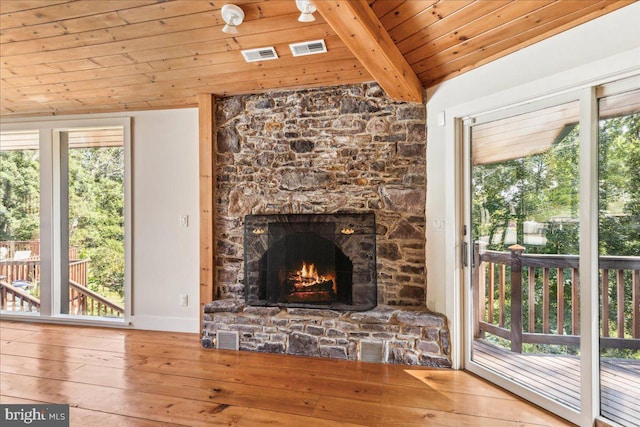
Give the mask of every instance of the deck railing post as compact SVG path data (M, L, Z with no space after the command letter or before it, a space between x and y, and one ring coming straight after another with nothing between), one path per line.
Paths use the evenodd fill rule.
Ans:
M511 335L511 352L522 353L523 320L522 309L522 263L521 256L525 248L517 244L508 247L511 254L511 323L510 327Z
M484 272L485 267L480 258L481 253L485 251L487 244L483 242L475 242L474 244L472 268L473 266L472 280L473 302L474 330L474 338L483 338L484 335L480 328L480 322L485 320L485 282L486 278Z

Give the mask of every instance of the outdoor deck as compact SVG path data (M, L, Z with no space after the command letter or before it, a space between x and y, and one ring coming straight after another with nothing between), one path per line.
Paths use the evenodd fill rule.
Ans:
M575 408L579 407L580 379L580 358L572 356L515 353L499 347L481 339L475 339L473 350L473 357L476 362L509 377L514 382L524 385L561 403ZM602 392L601 401L602 415L623 425L640 426L640 360L606 358L601 361L601 375Z
M518 245L510 245L508 252L484 250L481 241L474 245L473 299L474 312L474 360L514 382L570 407L580 408L580 359L576 356L530 353L532 346L580 348L580 277L579 256L564 254L524 254L525 248ZM633 354L640 354L640 256L599 256L599 319L600 345L607 350L621 350ZM606 358L601 361L601 415L624 426L640 426L640 360ZM485 340L489 336L495 337L509 349L492 344Z
M40 281L40 241L0 241L0 311L19 312L38 312L40 308L39 290L35 291ZM89 259L79 259L77 247L69 247L68 287L69 303L68 313L74 315L121 317L124 313L124 308L88 287Z

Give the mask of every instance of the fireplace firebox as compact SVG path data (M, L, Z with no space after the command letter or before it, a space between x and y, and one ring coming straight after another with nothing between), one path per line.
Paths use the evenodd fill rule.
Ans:
M377 306L375 219L374 213L337 213L328 214L249 215L245 217L244 241L245 265L245 297L248 305L323 308L342 310L368 310Z

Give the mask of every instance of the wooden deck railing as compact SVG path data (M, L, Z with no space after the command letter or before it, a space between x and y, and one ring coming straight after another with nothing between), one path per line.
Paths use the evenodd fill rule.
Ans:
M29 251L32 257L40 257L40 240L32 240L30 241L0 241L0 248L5 248L4 252L5 259L12 259L17 251ZM78 259L78 247L70 246L69 249L69 259Z
M101 295L75 282L70 280L69 284L70 286L70 314L80 315L103 316L112 316L121 317L124 312L124 308L108 300Z
M38 312L40 308L40 303L39 299L31 295L23 290L12 285L0 279L0 309L4 311L11 311L30 312L34 311Z
M39 258L25 260L4 260L0 261L0 278L8 283L20 280L36 283L40 281L40 262ZM70 260L69 265L69 279L76 282L85 287L88 283L88 278L87 271L89 260Z
M104 316L112 316L119 317L123 316L124 308L108 300L101 295L75 282L71 281L69 283L70 288L69 309L70 314L79 315ZM28 312L39 311L40 307L40 300L27 292L2 280L0 283L0 310L7 311Z
M33 283L40 281L40 260L2 260L0 263L0 279L10 284L16 281L27 281Z
M574 255L524 255L524 248L518 245L511 246L508 252L484 251L477 242L475 246L473 295L474 313L474 335L479 338L485 333L490 333L510 341L512 352L522 352L522 343L579 346L579 257ZM620 257L602 256L599 261L601 294L601 319L601 346L611 348L627 348L640 349L640 257ZM630 322L628 329L624 322ZM625 329L631 332L625 335Z
M22 261L8 260L0 261L0 304L2 310L11 311L39 311L40 300L24 290L12 284L17 281L25 281L32 284L40 282L40 259L31 259ZM69 310L71 314L80 315L105 316L114 316L121 317L124 312L124 308L110 301L101 295L87 288L88 280L87 272L89 260L71 260L69 264Z

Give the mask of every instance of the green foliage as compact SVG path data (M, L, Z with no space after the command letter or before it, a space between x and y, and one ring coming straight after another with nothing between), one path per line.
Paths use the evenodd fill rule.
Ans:
M32 150L22 151L0 151L0 241L15 240L37 240L39 236L39 160L38 151Z
M579 249L578 196L580 178L578 168L579 162L578 153L579 131L576 125L562 140L557 142L547 151L523 158L492 164L474 166L472 179L473 193L473 230L475 238L483 236L489 242L488 249L505 250L509 243L505 241L508 227L516 228L516 243L526 246L527 253L577 254ZM640 254L640 114L601 120L599 130L599 163L600 251L601 255L636 256ZM522 232L524 221L533 221L543 224L546 245L527 245Z
M79 256L84 259L89 259L89 282L95 289L99 286L107 287L121 295L124 295L124 167L122 147L102 147L95 148L71 149L69 155L69 217L70 245L80 247Z
M640 113L601 121L599 133L599 180L600 240L600 255L615 255L638 256L640 252Z
M488 249L504 251L513 242L527 247L527 253L578 253L578 228L577 224L579 179L577 158L579 137L577 125L569 132L567 136L543 153L492 164L474 166L472 176L473 198L473 226L474 236L482 236L489 243ZM527 245L524 238L524 221L538 222L545 227L544 234L547 240L547 246ZM516 242L506 240L509 227L516 231Z
M73 148L69 150L69 218L70 246L79 247L78 258L89 260L88 278L90 287L95 290L106 287L123 297L124 291L124 156L123 147L98 147L94 148ZM17 240L39 240L39 152L35 150L0 151L0 241Z

